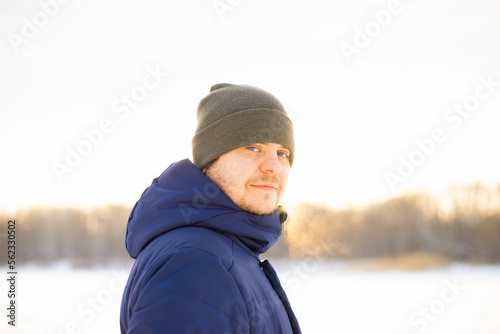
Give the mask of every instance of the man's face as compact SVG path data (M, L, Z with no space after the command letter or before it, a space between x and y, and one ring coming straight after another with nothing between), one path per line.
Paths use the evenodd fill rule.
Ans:
M211 165L202 171L223 190L228 197L241 209L257 215L268 215L273 213L282 197L287 183L290 169L289 151L281 145L272 143L257 143L233 150L221 156Z

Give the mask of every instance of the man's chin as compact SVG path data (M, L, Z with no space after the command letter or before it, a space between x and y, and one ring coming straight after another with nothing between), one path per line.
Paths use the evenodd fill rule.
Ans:
M275 210L273 210L269 212L264 212L250 211L246 211L254 215L259 216L269 216L273 214Z
M240 206L239 206L241 210L248 212L254 215L261 216L268 216L274 213L277 208L277 203L276 205L272 205L268 203L265 203L261 205L257 204L253 204L245 203Z

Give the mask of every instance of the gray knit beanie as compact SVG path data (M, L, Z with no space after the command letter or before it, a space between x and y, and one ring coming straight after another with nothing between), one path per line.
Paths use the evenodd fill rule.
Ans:
M247 85L236 85L225 83L213 85L209 94L200 101L197 112L197 128L192 141L193 163L201 170L218 157L237 148L256 143L273 143L280 144L290 151L290 166L293 162L295 145L294 138L293 125L284 108L277 98L261 89Z

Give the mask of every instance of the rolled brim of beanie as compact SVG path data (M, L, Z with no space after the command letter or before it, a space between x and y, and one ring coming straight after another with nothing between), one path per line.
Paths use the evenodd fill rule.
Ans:
M197 133L192 142L194 163L202 171L208 164L222 155L240 147L258 143L273 143L280 144L290 151L290 165L293 165L294 152L295 148L294 141L293 124L286 114L278 110L258 108L241 111L227 116L208 126Z

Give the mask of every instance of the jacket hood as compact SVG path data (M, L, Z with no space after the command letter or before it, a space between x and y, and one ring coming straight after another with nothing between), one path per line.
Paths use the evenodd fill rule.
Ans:
M126 248L132 258L136 258L145 247L155 238L174 229L190 226L200 226L235 236L251 250L257 253L265 252L277 241L281 233L281 225L288 216L282 207L277 208L274 213L268 216L258 216L242 210L212 181L189 160L184 159L169 166L159 177L154 179L151 184L143 193L135 205L129 217L126 234Z

